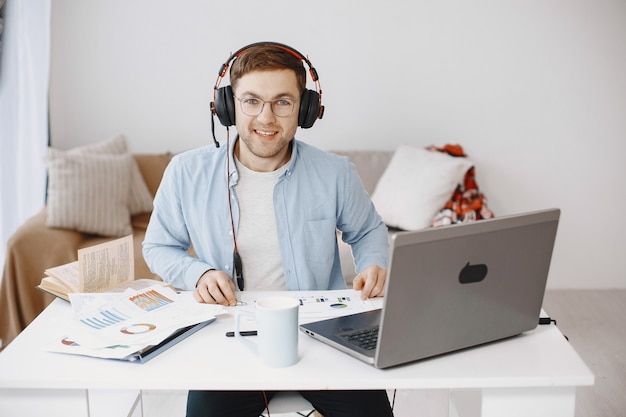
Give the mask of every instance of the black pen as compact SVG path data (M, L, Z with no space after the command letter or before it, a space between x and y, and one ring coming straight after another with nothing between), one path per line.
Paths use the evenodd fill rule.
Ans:
M243 336L255 336L257 335L257 331L255 330L251 331L240 331L240 335ZM234 331L228 331L230 332L226 332L226 337L234 337L235 335Z

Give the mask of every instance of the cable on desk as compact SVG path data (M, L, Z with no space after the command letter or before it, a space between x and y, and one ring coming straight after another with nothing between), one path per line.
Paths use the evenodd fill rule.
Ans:
M549 317L540 317L539 320L539 325L547 325L554 324L556 327L557 325L557 321ZM568 341L569 341L569 338L564 334L563 333L564 338Z
M539 324L542 325L548 325L554 323L555 327L557 324L556 320L552 319L549 317L540 317L539 320Z

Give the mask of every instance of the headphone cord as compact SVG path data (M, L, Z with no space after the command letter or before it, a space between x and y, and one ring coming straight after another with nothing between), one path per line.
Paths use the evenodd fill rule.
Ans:
M262 392L264 399L266 408L265 408L267 412L267 417L269 417L271 416L269 406L269 402L265 391L262 391Z
M227 126L227 149L226 153L227 157L227 188L228 196L229 210L234 247L233 258L233 272L235 281L240 291L244 291L244 282L241 257L238 251L237 244L232 207L232 203L230 185L230 157L229 153L230 149L229 134L229 129Z

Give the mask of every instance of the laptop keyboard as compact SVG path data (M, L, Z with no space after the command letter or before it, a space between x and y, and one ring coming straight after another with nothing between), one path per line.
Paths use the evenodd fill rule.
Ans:
M360 329L345 333L340 335L343 339L352 344L366 350L371 350L376 348L378 336L379 328L378 326L372 328L366 329Z

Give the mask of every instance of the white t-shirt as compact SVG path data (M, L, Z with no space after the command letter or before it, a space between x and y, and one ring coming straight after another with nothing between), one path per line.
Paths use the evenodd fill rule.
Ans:
M287 164L273 172L258 172L248 169L235 158L236 166L239 174L239 178L235 190L240 209L239 227L236 238L238 250L242 260L245 290L285 290L286 286L279 245L273 201L273 192L279 178L287 168Z

